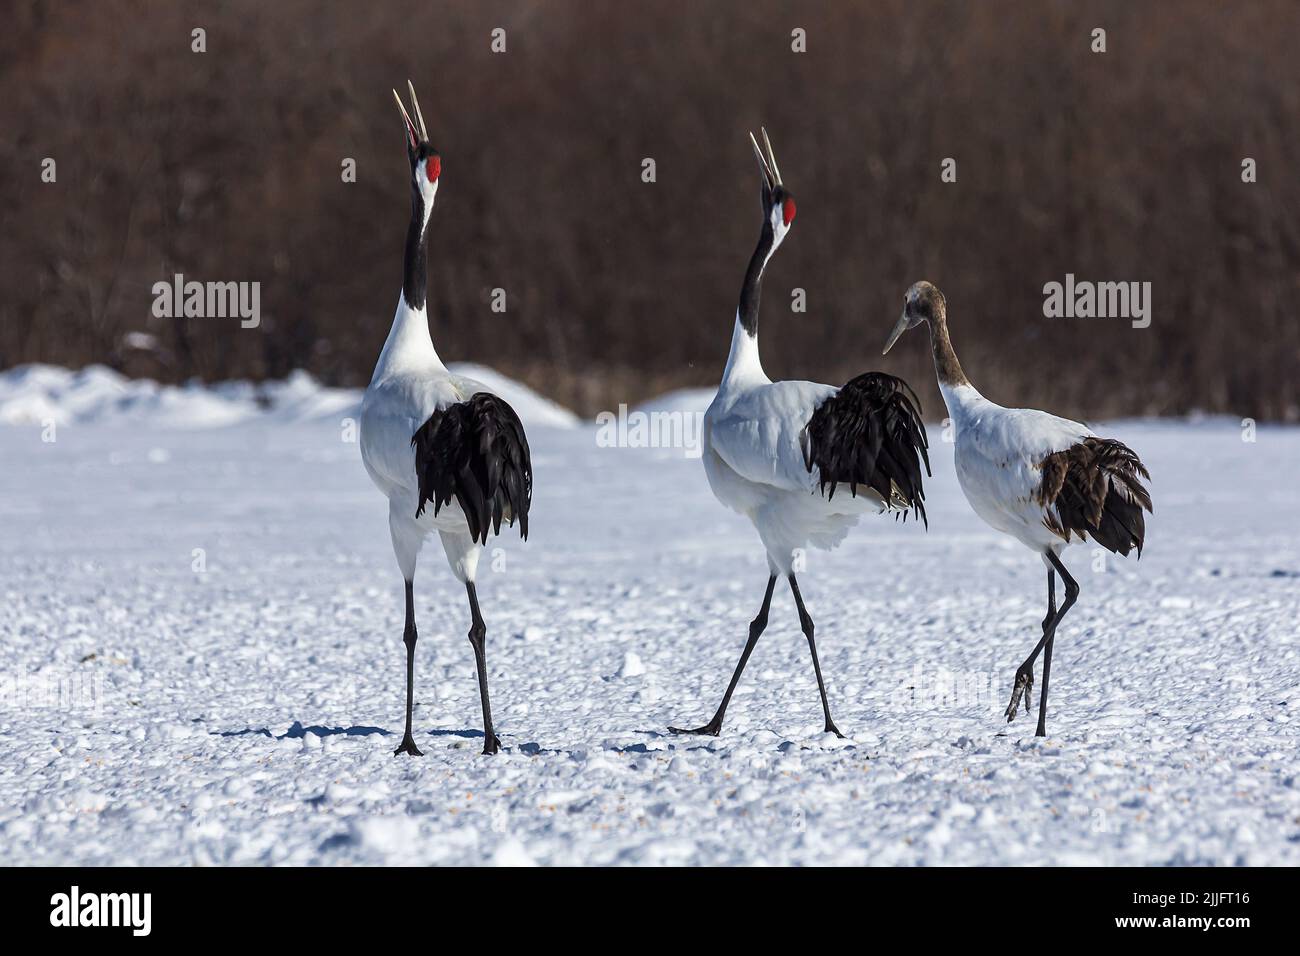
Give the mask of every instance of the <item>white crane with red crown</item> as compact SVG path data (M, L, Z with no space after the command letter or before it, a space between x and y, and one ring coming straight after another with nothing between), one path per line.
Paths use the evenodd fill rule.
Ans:
M437 531L453 574L466 586L471 618L469 638L475 656L484 728L484 754L495 754L501 746L492 722L485 651L486 626L480 612L475 583L479 555L490 535L499 533L501 523L516 524L526 539L532 491L531 456L522 424L512 407L482 384L449 372L433 347L426 309L427 257L426 233L441 174L441 157L431 144L413 87L408 83L414 122L394 90L405 127L412 205L405 246L403 287L393 322L363 401L360 425L361 452L366 471L389 502L388 520L393 550L405 584L406 707L404 736L395 753L421 757L412 733L414 655L417 639L412 589L417 559L426 535Z
M750 134L761 172L762 228L742 286L730 351L719 389L705 416L702 437L704 467L713 493L721 503L751 519L766 550L769 574L762 607L750 626L748 640L718 709L708 724L691 730L671 728L672 732L718 736L730 698L766 624L777 576L787 579L810 650L828 733L842 736L832 719L815 643L813 621L805 607L795 575L794 556L809 545L829 549L841 543L862 515L889 512L904 516L910 511L924 521L922 461L928 471L927 443L918 401L903 380L878 372L862 373L840 388L800 381L773 382L763 370L758 348L758 324L761 283L766 265L791 228L796 210L794 198L784 185L765 130L766 156Z

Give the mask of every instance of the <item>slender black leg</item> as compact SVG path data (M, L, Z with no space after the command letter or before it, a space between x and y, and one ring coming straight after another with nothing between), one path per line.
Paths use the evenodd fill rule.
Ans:
M1047 557L1060 575L1065 586L1065 599L1048 627L1044 652L1044 663L1039 715L1036 736L1046 736L1045 722L1052 653L1055 633L1061 621L1075 602L1079 593L1079 586L1054 552L1048 550Z
M394 751L394 755L405 754L412 756L422 756L422 752L415 745L412 735L413 677L414 655L418 636L415 623L413 597L413 581L407 580L405 584L406 613L404 635L404 642L407 650L406 673L406 704L404 737L398 748Z
M718 710L710 722L702 727L687 730L675 727L668 728L673 734L704 734L714 736L719 735L725 712L738 681L751 654L766 626L776 579L775 574L769 578L762 606L757 616L750 624L749 637Z
M1057 611L1055 600L1055 571L1049 567L1048 574L1049 606L1048 611L1042 623L1042 637L1032 652L1017 670L1012 697L1005 714L1009 724L1015 717L1023 695L1025 710L1028 714L1033 681L1033 664L1047 642L1048 628Z
M1054 569L1049 569L1048 573L1049 595L1049 608L1047 613L1042 622L1042 629L1045 634L1051 621L1055 616L1057 610L1055 594L1055 573Z
M832 720L820 667L814 639L814 624L806 609L799 590L795 575L791 574L788 578L798 611L802 631L807 639L810 649L825 717L825 732L833 733L838 737L843 738L844 736L835 725Z
M501 745L499 739L494 732L490 706L485 656L485 640L486 628L480 612L474 582L467 582L466 586L472 615L472 626L468 636L475 654L483 717L485 740L483 754L488 755L497 753Z

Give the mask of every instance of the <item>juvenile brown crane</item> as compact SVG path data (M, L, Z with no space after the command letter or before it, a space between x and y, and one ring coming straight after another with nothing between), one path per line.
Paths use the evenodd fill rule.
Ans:
M1033 682L1033 665L1040 652L1044 656L1037 736L1044 735L1053 642L1058 626L1078 597L1079 587L1062 562L1061 554L1068 545L1090 540L1111 552L1126 556L1135 549L1140 557L1145 537L1144 511L1152 511L1151 495L1141 482L1150 476L1137 455L1120 441L1095 436L1085 425L1033 409L1007 409L984 398L965 375L949 337L945 297L935 285L922 280L907 290L902 313L883 348L886 354L904 331L925 323L929 328L937 377L955 432L955 466L960 486L976 514L995 529L1015 538L1040 555L1048 572L1048 608L1039 642L1017 671L1006 718L1013 721L1023 696L1027 710ZM1059 574L1065 586L1065 600L1058 609L1055 600L1055 576Z

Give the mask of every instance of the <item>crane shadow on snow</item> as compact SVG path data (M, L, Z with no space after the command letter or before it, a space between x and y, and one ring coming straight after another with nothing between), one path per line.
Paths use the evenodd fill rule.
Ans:
M563 755L570 752L565 750L545 748L535 741L526 741L521 743L502 744L502 751L519 753L526 756L553 755ZM483 739L485 735L481 729L452 730L438 729L423 731L423 734L432 737L455 737L469 739Z
M646 743L630 743L624 745L608 747L613 752L626 755L630 754L634 755L667 754L670 750L657 746L651 746ZM652 742L661 739L667 742L670 736L654 730L637 730L632 733L650 738ZM697 747L680 749L698 749L703 746L707 750L707 744L700 742Z
M246 728L242 730L213 732L216 736L230 737L258 735L277 740L292 739L301 739L309 733L319 737L332 736L368 736L372 735L391 736L392 732L380 727L358 725L350 727L325 727L320 725L304 726L300 721L294 721L290 728L283 734L275 735L267 728Z
M362 736L393 736L394 732L378 726L357 725L346 727L328 727L321 725L304 726L300 721L294 721L290 728L280 735L275 734L268 728L245 728L241 730L214 731L213 735L224 737L260 736L275 740L302 739L309 733L318 737L337 736L357 737ZM455 737L467 739L481 739L485 736L482 730L472 729L457 730L440 729L430 729L417 734L433 737Z

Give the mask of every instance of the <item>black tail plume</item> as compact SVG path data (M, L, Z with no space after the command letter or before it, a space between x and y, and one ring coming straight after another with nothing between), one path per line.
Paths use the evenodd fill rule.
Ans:
M480 391L466 401L438 411L410 439L415 449L419 496L416 518L422 514L427 503L432 501L435 515L454 497L463 512L472 538L486 545L489 533L498 534L502 521L517 522L522 538L527 539L532 489L532 471L529 447L521 421L511 407L496 395Z

